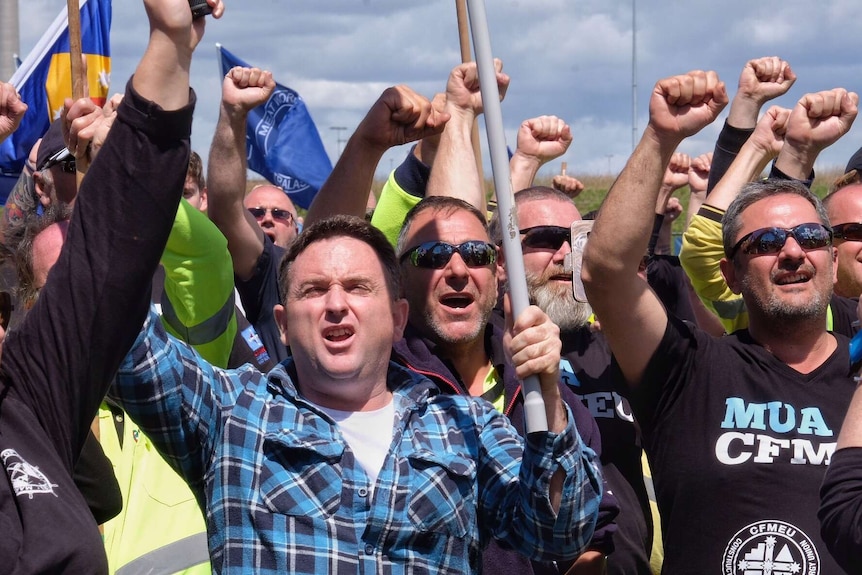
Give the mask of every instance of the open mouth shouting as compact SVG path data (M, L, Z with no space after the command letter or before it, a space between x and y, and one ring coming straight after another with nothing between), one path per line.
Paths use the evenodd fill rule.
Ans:
M345 326L336 326L324 330L323 335L324 339L333 343L341 343L347 341L353 336L355 332L352 328Z

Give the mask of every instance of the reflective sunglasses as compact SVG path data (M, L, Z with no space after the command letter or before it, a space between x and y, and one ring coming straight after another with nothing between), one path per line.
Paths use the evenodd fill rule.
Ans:
M833 235L834 239L840 239L848 241L862 241L862 223L845 223L843 224L839 224L832 227Z
M73 157L72 159L59 162L58 164L63 172L68 174L72 174L76 173L76 161Z
M567 227L548 225L543 225L518 230L524 236L522 240L522 245L530 248L541 249L550 249L557 250L566 242L572 243L571 234L571 229Z
M56 152L46 160L44 162L40 170L46 170L56 165L60 166L63 172L68 173L76 173L76 161L74 156L65 147Z
M268 211L271 213L273 219L283 221L288 223L294 220L294 217L292 213L286 210L278 208L252 207L247 210L258 220L263 219Z
M475 268L482 267L492 264L496 261L496 249L494 245L480 240L471 240L457 245L453 245L439 241L425 242L406 251L399 259L403 263L407 258L414 267L433 269L443 269L450 260L453 254L457 252L468 267Z
M793 237L802 249L806 251L823 248L831 244L832 238L832 230L819 223L804 223L789 229L773 227L758 229L742 237L729 252L729 259L733 259L739 251L751 255L774 254L778 253L786 243L788 237Z

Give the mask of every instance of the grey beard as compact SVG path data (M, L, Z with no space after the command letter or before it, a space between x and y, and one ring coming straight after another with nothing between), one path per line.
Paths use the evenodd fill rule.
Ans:
M586 325L592 314L591 306L587 303L582 303L575 300L572 291L571 284L560 286L550 284L542 278L528 274L527 281L531 301L546 313L551 320L563 331L574 330Z

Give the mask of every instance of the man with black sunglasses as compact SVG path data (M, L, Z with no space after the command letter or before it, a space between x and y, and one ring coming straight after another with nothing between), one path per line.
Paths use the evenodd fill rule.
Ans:
M38 147L36 169L33 175L36 194L43 209L54 203L61 202L65 204L71 204L77 194L76 169L75 157L67 148L63 138L61 120L57 119L53 122L43 137Z
M508 416L523 434L524 418L520 379L531 373L556 383L562 398L572 410L577 428L587 446L600 455L601 446L595 421L573 393L559 379L559 329L538 307L532 307L517 320L520 327L526 318L546 334L542 354L527 371L518 368L507 358L503 348L504 319L493 311L497 302L498 248L490 242L485 218L475 207L461 200L445 196L431 196L420 201L406 216L398 241L404 295L409 303L409 320L403 339L394 345L396 361L431 378L443 393L482 397ZM571 573L600 573L606 555L613 549L611 538L616 526L609 523L617 513L616 499L606 491L600 510L599 528L592 540L579 540L579 545L589 547ZM532 563L516 553L504 550L493 543L482 555L485 572L553 574L566 572L569 564Z
M826 316L833 283L835 258L824 209L803 184L782 179L747 185L729 206L723 220L725 258L720 265L730 289L741 294L749 313L749 329L716 339L668 315L654 293L637 278L637 266L651 231L651 212L665 166L677 144L713 121L728 101L724 85L713 72L699 71L658 81L650 101L650 120L643 137L605 201L586 248L582 275L590 302L602 320L602 328L631 392L630 399L651 464L663 525L665 573L730 573L772 565L773 572L836 573L840 570L826 550L817 520L818 490L835 447L835 438L853 389L847 337L826 332ZM823 130L832 130L856 116L857 96L836 93L840 114L822 121Z
M561 379L569 390L582 401L596 421L601 437L602 449L601 458L604 477L619 503L620 511L616 519L617 530L614 534L614 552L607 557L607 573L617 575L647 575L651 574L650 557L654 529L650 517L649 497L644 481L639 433L628 401L624 383L612 367L612 357L603 334L589 324L593 311L588 303L575 300L573 293L573 272L565 263L572 252L571 223L582 219L574 202L561 192L548 187L536 186L518 192L514 195L520 229L524 264L530 301L540 307L559 328L562 345ZM491 240L500 244L502 236L499 214L495 214L490 223Z
M823 200L832 226L834 243L838 254L838 274L834 289L836 294L850 298L858 298L862 291L862 182L859 177L859 172L862 168L862 160L857 153L846 168L845 174L834 188Z
M722 216L745 183L758 179L771 160L770 178L799 180L810 188L813 176L812 170L818 154L848 131L852 122L837 105L846 91L839 88L805 95L792 110L771 106L758 122L749 137L737 146L734 159L726 168L722 160L716 174L714 165L709 179L711 187L703 204L683 236L683 248L680 256L681 262L702 302L716 315L728 334L747 327L749 319L746 303L739 293L732 292L721 274L720 260L729 255L722 243ZM859 244L843 239L852 230L841 225L832 233L838 253L838 279L827 313L827 330L851 336L856 333L856 301L851 299L859 296L859 288L853 286L853 277L861 266L855 259ZM852 206L852 195L842 195L834 205L829 219L834 225L852 221L855 212ZM727 144L720 136L720 143Z

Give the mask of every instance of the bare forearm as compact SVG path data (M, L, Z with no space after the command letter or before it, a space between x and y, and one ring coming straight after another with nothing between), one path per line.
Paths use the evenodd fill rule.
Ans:
M369 195L371 191L375 172L385 150L377 147L368 146L355 133L348 141L332 172L313 200L305 219L306 226L329 216L340 214L364 217Z
M510 171L513 191L517 192L532 186L537 173L541 165L536 157L525 157L516 150L510 161Z
M706 200L706 190L702 190L696 191L692 190L690 194L688 208L687 206L685 228L687 229L690 224L692 219L697 213Z
M730 126L740 129L750 129L755 127L757 122L759 113L763 103L756 99L750 97L738 96L732 100L729 111L727 121Z
M443 196L456 197L469 203L484 213L486 207L485 190L479 178L476 160L472 144L471 135L474 116L470 114L459 114L453 113L441 136L427 188L426 196Z
M810 150L794 149L786 143L775 163L776 168L791 178L799 180L807 180L812 172L816 158L820 150Z
M648 128L618 179L614 182L602 207L586 248L585 265L592 275L602 272L603 267L605 272L626 274L636 269L646 250L653 226L656 202L662 183L665 168L678 142L666 143L653 136ZM601 257L588 258L589 254L601 254Z
M172 39L162 31L152 30L150 36L148 46L134 74L133 87L142 97L160 106L165 110L178 110L189 103L189 73L193 50L187 47L188 40L184 45Z
M757 178L767 165L771 158L767 152L759 148L750 139L742 147L728 170L708 196L708 204L725 211L730 204L745 184Z
M246 146L246 114L230 114L222 108L210 149L207 175L208 193L208 216L220 227L234 223L243 208L243 201L245 193L247 162L245 150Z
M208 185L208 215L228 241L228 247L233 261L234 273L242 279L248 279L251 275L264 246L264 237L262 231L244 207L243 201L245 196L247 163L245 147L246 114L232 113L222 109L210 150L207 175Z

